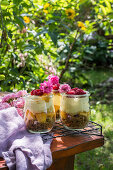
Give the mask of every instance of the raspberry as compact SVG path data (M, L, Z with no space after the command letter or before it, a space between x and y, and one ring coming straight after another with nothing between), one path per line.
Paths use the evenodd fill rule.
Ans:
M79 89L78 87L77 87L75 88L71 89L75 91Z
M36 91L35 89L35 95L42 96L43 95L43 91L41 89L37 89Z
M53 90L58 90L60 85L59 83L54 85L53 86Z
M77 89L75 92L76 95L82 95L87 93L85 91L81 89Z
M39 96L43 95L43 91L39 89L35 90L33 90L31 91L31 95L35 95Z
M35 95L35 90L32 90L31 93L31 95Z
M73 90L71 90L66 93L66 94L73 95L75 95L75 91Z

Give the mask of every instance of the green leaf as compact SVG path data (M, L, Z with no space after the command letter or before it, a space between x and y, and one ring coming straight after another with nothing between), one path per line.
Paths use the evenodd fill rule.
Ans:
M109 1L107 0L105 0L105 3L107 7L110 11L112 10L111 7L111 5Z
M48 32L48 33L52 40L55 45L57 44L57 39L58 33L56 32Z
M23 26L26 27L26 25L22 17L21 16L17 16L15 12L13 12L15 20L16 20L16 24L17 22L18 24L22 30Z
M67 25L63 24L60 25L63 25L70 33L71 30Z
M14 58L15 59L19 58L18 57L15 53L12 53L12 54Z
M46 25L50 24L55 22L55 20L50 20L46 22Z
M0 74L0 81L3 80L5 80L5 76L2 74Z
M19 3L22 1L20 0L13 0L13 2L14 4L19 5Z
M1 1L1 6L5 6L9 5L9 2L5 1Z
M8 36L11 40L12 38L13 34L12 36L12 31L10 29L8 32Z
M105 16L107 13L106 7L103 6L103 5L99 5L101 9Z
M110 19L113 19L113 12L111 13L108 14L108 15Z
M36 37L42 34L47 33L48 33L48 30L44 28L43 30L37 33L35 37Z
M24 51L27 51L35 49L35 48L37 48L32 45L30 44L26 46Z
M89 54L93 54L93 52L89 50L84 51Z

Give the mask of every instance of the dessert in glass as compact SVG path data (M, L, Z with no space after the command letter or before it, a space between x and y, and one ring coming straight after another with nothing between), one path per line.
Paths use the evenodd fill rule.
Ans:
M42 133L49 132L53 127L55 120L55 112L53 102L53 95L50 93L44 93L42 89L38 89L36 90L32 90L31 94L27 96L26 95L25 102L24 111L25 113L24 118L26 126L26 128L29 132L34 133ZM47 86L46 88L48 88ZM47 92L47 89L46 90Z
M52 90L53 94L53 102L55 110L56 117L56 121L59 121L60 119L60 100L61 96L58 89L60 88L56 85L53 86L53 92Z
M78 88L74 88L72 89L66 93L62 93L61 102L60 112L61 116L61 120L64 126L68 129L73 130L77 129L81 129L85 128L89 121L90 112L89 105L89 96L90 96L89 92L83 90Z
M59 121L60 119L60 100L61 96L59 92L59 86L60 88L59 80L58 76L53 76L55 75L51 76L48 77L50 82L52 83L53 88L52 93L53 91L53 102L55 110L56 117L56 121Z

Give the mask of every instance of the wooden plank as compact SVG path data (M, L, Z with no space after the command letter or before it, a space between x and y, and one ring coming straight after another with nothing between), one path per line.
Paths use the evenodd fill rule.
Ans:
M61 137L54 139L52 143L51 148L53 159L60 159L60 158L69 156L83 152L99 147L103 145L104 145L104 138L103 136L83 135L79 135L75 137L65 136L67 137Z

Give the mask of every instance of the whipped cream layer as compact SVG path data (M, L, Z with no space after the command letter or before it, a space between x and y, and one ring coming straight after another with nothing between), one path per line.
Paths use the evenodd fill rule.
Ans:
M52 98L49 98L49 101L47 102L42 98L44 97L30 96L27 98L26 98L25 102L24 111L29 110L34 114L39 113L43 113L41 112L47 113L47 109L51 107L52 105L53 107L53 103Z
M79 98L72 96L73 97L62 96L60 110L65 112L68 113L75 115L76 114L80 112L89 112L89 98L88 96L82 97L77 97Z

